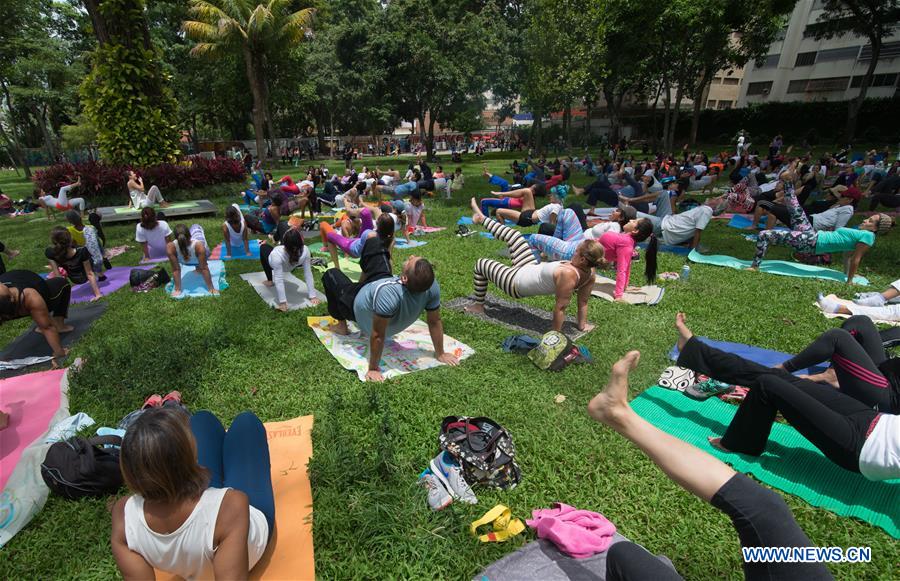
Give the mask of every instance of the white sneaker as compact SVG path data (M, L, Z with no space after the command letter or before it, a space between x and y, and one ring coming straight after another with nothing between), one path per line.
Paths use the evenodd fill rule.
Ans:
M453 498L469 504L477 504L477 498L464 478L460 468L456 461L446 453L442 452L431 461L430 466L431 473L440 481Z

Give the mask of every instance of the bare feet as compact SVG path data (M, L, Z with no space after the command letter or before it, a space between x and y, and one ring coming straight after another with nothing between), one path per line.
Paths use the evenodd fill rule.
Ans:
M471 314L485 314L485 309L484 304L476 302L469 305L464 308L464 311Z
M676 314L675 326L679 333L679 338L677 342L677 346L680 352L689 340L693 337L693 332L686 326L686 316L682 311Z
M470 204L473 211L472 221L476 224L481 224L484 222L485 216L483 215L475 197L470 198Z
M346 321L338 321L329 327L329 330L334 333L340 335L349 335L349 328Z
M63 325L59 326L58 324L57 329L58 333L66 333L70 332L74 330L74 327L71 325Z
M723 452L729 453L733 452L723 446L721 442L722 438L718 437L708 436L708 440L711 446Z
M483 177L490 178L492 175L488 170L486 166L486 164L484 164L483 167Z
M640 358L640 352L635 350L627 353L612 366L607 386L588 403L588 413L594 419L615 429L621 427L621 423L628 413L633 413L628 403L628 377L630 372L636 368Z
M827 384L839 390L840 386L836 374L833 368L828 368L823 372L818 374L802 375L797 376L801 378L810 380L814 382Z
M171 203L164 201L160 203L160 207L163 208L167 208L171 205L169 204Z
M269 280L265 280L262 284L267 287L271 287L274 286L274 282Z

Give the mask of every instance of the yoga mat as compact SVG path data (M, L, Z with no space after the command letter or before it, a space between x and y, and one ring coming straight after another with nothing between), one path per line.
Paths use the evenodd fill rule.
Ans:
M653 305L657 304L662 300L665 289L655 285L639 286L635 291L626 290L622 297L627 303L634 305L642 304ZM596 275L594 284L591 294L595 296L611 302L614 301L615 280L600 275Z
M9 426L1 432L0 441L0 547L2 547L39 512L45 504L49 491L40 474L40 465L50 444L44 444L45 435L57 424L69 415L67 398L68 382L66 370L52 370L0 381L0 411L10 414Z
M154 206L157 212L163 213L168 220L178 217L207 214L215 214L217 210L216 206L208 200L192 200L172 203L166 207ZM141 210L124 206L98 207L97 212L102 216L103 224L139 220Z
M687 246L677 245L668 245L658 241L658 251L675 254L683 256L688 256L691 252L691 248ZM647 249L647 244L645 241L636 245L642 249Z
M313 306L307 293L307 285L291 273L284 273L284 279L285 293L288 305L288 310L298 310ZM249 283L266 304L273 308L278 308L278 303L275 288L264 285L266 277L264 272L255 272L240 275L242 279ZM324 295L316 291L315 297L325 302Z
M740 214L734 214L727 225L730 227L740 229L745 229L750 227L752 223L752 218L746 215ZM766 228L767 216L762 216L758 224L757 228L761 230ZM790 230L784 226L776 225L775 230Z
M242 244L236 247L231 247L232 256L228 257L222 242L214 248L210 255L209 260L220 260L224 261L235 260L260 260L260 241L252 238L249 242L250 253L246 254L244 250L244 245Z
M604 581L606 577L606 563L608 550L586 558L576 559L561 552L551 540L537 539L491 564L471 581ZM616 532L610 545L629 539ZM656 557L663 563L674 569L670 561L664 557Z
M458 219L456 223L458 225L473 225L474 223L471 217L463 216Z
M672 435L689 443L729 464L739 471L750 474L763 483L799 497L810 504L843 516L852 516L883 529L894 538L900 538L900 480L877 482L868 481L862 475L845 470L830 461L791 426L778 423L773 424L766 451L759 457L719 451L708 443L707 436L722 436L733 418L737 408L713 398L700 402L684 396L679 392L653 385L632 401L632 408L646 420Z
M774 367L790 359L793 355L750 345L725 341L720 341L697 336L700 341L714 348L733 354L767 367ZM794 374L814 374L824 372L828 365L819 365L801 370L797 370ZM674 362L679 357L679 351L676 344L669 352L669 356Z
M760 272L785 276L808 278L814 278L846 283L846 275L841 272L823 267L778 260L763 260L758 268ZM739 259L724 255L705 255L694 250L688 256L689 260L697 263L731 268L744 271L750 267L751 261ZM853 283L868 287L869 281L865 277L858 275L854 277Z
M32 325L4 348L0 354L0 360L8 361L30 357L41 357L52 356L52 350L43 335L34 331L36 326ZM65 323L74 327L73 331L65 333L60 336L63 347L71 347L87 332L90 327L108 308L108 302L96 302L70 308L68 317ZM34 366L16 369L0 371L0 378L14 377L34 371Z
M250 580L280 580L315 581L314 545L312 531L313 503L307 469L307 465L312 454L311 434L314 420L312 414L281 422L268 422L264 424L267 434L271 465L271 475L275 501L275 531L263 555L249 575ZM157 579L176 581L179 577L156 571Z
M404 331L385 341L381 360L379 364L385 379L444 365L434 358L434 349L427 325L424 321L418 320ZM337 335L327 328L337 322L330 317L308 317L307 322L319 340L344 369L355 371L360 380L364 381L368 368L369 338L361 334L357 326L352 322L348 322L351 333L345 336ZM444 350L462 360L475 353L473 349L448 335L444 335Z
M196 267L192 265L181 265L182 291L180 297L171 297L174 290L174 280L169 282L165 288L170 297L179 300L187 298L210 297L216 296L211 293L207 288L202 276L196 271ZM227 289L229 285L226 280L224 262L220 260L208 260L207 263L214 288L220 291Z
M813 302L814 306L827 318L831 319L838 318L845 319L851 317L852 315L833 313L827 313L821 310L821 308L818 302ZM854 305L853 301L840 298L833 294L829 294L826 298L835 301L844 305ZM869 317L876 323L894 326L900 326L900 321L891 321Z
M107 296L112 293L129 284L130 273L134 269L146 270L150 268L149 266L140 266L132 267L114 267L108 270L104 273L107 278L105 281L98 281L98 286L100 291L103 296ZM93 291L89 283L72 286L71 304L89 302L94 296Z
M411 233L411 235L418 235L439 232L447 229L443 227L424 226L417 226Z
M492 295L488 293L485 303L485 314L465 314L524 333L542 335L552 330L552 313L526 305L505 300ZM573 341L587 333L577 329L577 322L573 317L567 316L563 324L562 332ZM467 297L460 297L449 302L445 306L452 310L463 312L466 307L474 303L474 299Z
M158 205L153 206L155 210L165 212L175 210L193 209L198 207L199 203L195 201L186 201L182 202L175 202L164 208ZM140 213L140 210L136 210L135 208L126 206L124 207L115 207L114 210L116 214Z
M426 245L427 241L411 240L407 243L405 239L397 238L395 241L395 248L400 249L409 249L418 247Z

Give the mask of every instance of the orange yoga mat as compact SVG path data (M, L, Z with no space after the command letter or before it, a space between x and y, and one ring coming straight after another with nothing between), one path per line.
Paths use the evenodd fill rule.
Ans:
M271 473L275 499L276 517L275 532L263 556L250 573L250 579L313 581L315 577L315 568L312 529L312 499L307 467L312 451L311 434L314 416L308 415L281 422L268 422L264 424L267 432L271 463ZM177 577L157 572L157 578L173 580Z

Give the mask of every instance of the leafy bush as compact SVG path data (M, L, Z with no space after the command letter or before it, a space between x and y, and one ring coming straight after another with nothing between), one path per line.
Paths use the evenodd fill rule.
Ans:
M82 187L78 195L90 200L105 199L126 200L127 192L128 171L133 170L142 176L146 189L156 184L167 198L171 198L170 193L174 190L189 190L227 183L242 182L245 178L245 168L239 160L225 159L215 159L211 160L197 157L178 164L167 163L141 168L124 165L112 165L101 162L90 161L78 163L63 163L50 166L35 173L34 182L47 192L55 192L61 184L73 181L76 174L82 175Z

